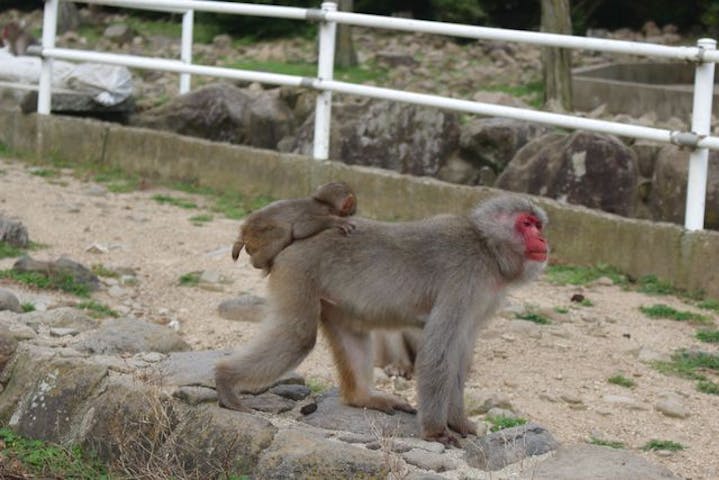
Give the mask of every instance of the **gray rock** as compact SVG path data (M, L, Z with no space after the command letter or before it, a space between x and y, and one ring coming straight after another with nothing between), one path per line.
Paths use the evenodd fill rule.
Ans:
M35 260L28 256L24 256L14 263L12 269L18 272L29 272L38 273L44 275L60 284L65 282L68 276L71 277L74 282L85 286L90 290L94 291L99 289L100 285L99 278L85 266L66 257L61 257L55 261L41 261Z
M496 173L502 172L518 151L530 141L548 132L548 128L543 126L515 120L499 118L474 118L462 127L460 138L460 146L463 156L478 166L489 166Z
M336 390L333 390L324 394L317 399L318 408L315 412L300 418L303 422L316 427L331 430L349 431L358 434L370 434L374 432L373 427L387 435L395 437L419 437L419 430L416 415L398 411L391 415L374 410L351 407L342 403Z
M630 217L634 212L638 178L637 160L634 152L614 136L579 131L569 135L551 133L533 140L521 149L498 178L495 186L508 190L541 195Z
M80 350L95 353L105 354L118 353L158 352L164 353L189 350L189 345L172 329L140 320L127 318L105 320L102 326L85 337L77 346Z
M171 436L159 451L160 456L166 458L176 458L179 465L183 467L186 478L217 478L219 472L241 476L248 474L253 478L261 478L257 475L263 470L257 468L257 463L266 453L278 435L277 429L268 421L260 417L224 409L211 405L204 405L187 412Z
M207 402L217 402L217 394L215 390L210 388L197 386L182 386L173 392L173 397L177 398L191 405L196 405Z
M19 221L8 218L0 214L0 242L4 242L12 246L20 248L27 248L29 241L28 233L26 227Z
M436 175L447 159L458 147L460 128L458 116L450 112L387 101L369 101L360 103L355 102L333 105L333 117L329 156L349 164L372 166L418 175ZM310 115L299 129L292 152L311 155L314 135L314 115Z
M444 455L427 452L426 450L414 449L402 454L402 458L408 463L424 470L430 470L440 472L456 469L458 465L457 461L450 457Z
M50 328L50 335L54 337L76 336L80 333L79 330L71 328Z
M119 24L114 24L107 27L104 32L103 36L108 39L115 43L120 44L128 43L133 39L134 33L131 28L131 27L126 24L121 23Z
M308 387L304 385L282 384L283 385L278 385L271 388L270 391L272 393L291 400L299 401L304 399L310 395L311 391Z
M134 99L130 97L117 104L108 106L99 103L94 99L95 95L87 93L65 92L53 92L51 100L51 112L58 114L72 114L76 115L80 114L86 117L91 117L107 121L113 121L126 123L129 116L135 109L135 104ZM37 111L38 92L32 91L25 95L20 106L22 112L28 114ZM105 193L103 196L107 194L106 188Z
M13 363L11 379L5 390L0 396L0 410L3 418L9 418L8 424L17 432L29 438L56 441L63 439L73 424L74 417L80 413L82 407L93 394L99 384L107 375L107 367L92 364L78 358L51 359L36 348L29 348L18 355L17 360Z
M218 310L220 317L230 320L257 322L263 319L265 299L254 295L245 294L235 298L226 300L220 303Z
M655 409L667 416L677 418L686 418L691 414L685 405L684 406L683 400L680 396L672 392L663 395L663 397L655 404Z
M71 307L60 307L55 309L43 311L34 311L22 315L21 320L27 325L37 331L41 325L51 328L67 328L77 330L81 332L96 328L98 324L97 321L91 318L81 311Z
M525 425L502 430L490 434L475 441L465 443L465 459L470 466L484 470L494 471L499 470L510 464L515 463L529 456L540 455L556 449L559 445L549 432L537 424L530 423Z
M382 478L386 475L385 466L381 454L334 440L325 438L313 432L293 428L280 430L275 436L272 445L264 452L258 466L257 479L320 478Z
M584 444L561 447L552 457L542 462L521 478L528 480L600 480L679 480L669 470L662 466L651 464L640 456L624 450Z
M8 328L0 324L0 372L2 372L8 362L14 354L17 348L18 343Z
M178 133L212 140L274 149L282 138L294 132L295 122L293 114L289 107L279 96L277 91L241 89L230 84L218 83L201 87L189 93L177 97L159 107L142 112L132 119L133 125L172 131Z
M0 287L0 310L7 310L18 313L22 313L22 308L18 298L12 291Z
M498 408L512 409L513 407L507 394L501 392L497 392L486 390L468 390L465 394L467 398L466 402L469 416L470 415L486 414L490 409L497 407Z
M276 414L282 413L291 410L296 405L293 401L275 394L267 392L257 395L248 394L242 395L242 404L247 407L258 411Z

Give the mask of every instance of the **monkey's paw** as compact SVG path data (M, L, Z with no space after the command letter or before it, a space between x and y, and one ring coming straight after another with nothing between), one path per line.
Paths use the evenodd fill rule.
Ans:
M394 414L397 411L402 411L413 414L416 414L416 409L406 401L398 397L381 392L377 392L375 391L366 398L351 400L348 403L353 406L367 408L381 411L390 415Z
M343 221L336 224L337 228L341 233L345 235L349 235L356 227L353 223L347 221Z

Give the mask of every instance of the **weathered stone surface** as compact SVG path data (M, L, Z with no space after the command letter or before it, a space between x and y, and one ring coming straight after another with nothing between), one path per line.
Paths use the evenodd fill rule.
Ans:
M474 118L462 127L459 144L465 157L478 166L489 166L497 173L502 172L515 155L519 149L532 140L548 132L548 128L543 126L515 120L499 118Z
M417 175L436 175L445 160L458 146L460 128L457 114L417 106L381 101L333 105L333 119L330 137L330 158L338 159L348 164L374 166ZM313 114L301 126L292 148L294 153L311 154L313 142L314 120Z
M0 214L0 242L4 242L15 247L24 248L28 246L29 239L27 229L20 221L11 219Z
M220 303L218 310L220 317L230 320L257 322L263 319L265 300L261 297L249 294L226 300Z
M137 384L117 382L112 384L100 395L90 402L81 420L80 427L74 434L73 442L80 444L86 449L93 452L103 461L123 463L135 468L139 465L147 465L153 452L157 452L179 422L177 413L170 402L162 399L157 390Z
M92 291L99 289L100 285L99 278L83 265L66 257L61 257L55 261L41 261L35 260L26 255L16 261L12 268L18 272L32 272L41 274L58 282L63 282L67 277L71 277L74 282L85 286Z
M217 393L214 389L198 386L182 386L173 392L173 396L191 405L196 405L207 402L217 402Z
M424 470L431 470L439 472L456 469L458 465L456 460L445 455L427 452L426 450L414 449L402 454L402 458L410 464L418 467Z
M297 401L305 399L306 397L310 395L311 391L307 386L303 385L281 384L283 385L278 385L271 388L270 391L272 393L291 400Z
M22 313L22 308L18 298L13 292L7 289L0 288L0 310L7 310L18 313Z
M510 464L515 463L529 456L541 455L557 448L558 444L549 432L537 424L530 423L520 426L501 430L480 438L475 441L465 443L465 459L470 466L484 470L494 471L499 470Z
M293 428L279 431L270 447L262 456L258 466L256 478L281 480L289 478L298 479L333 478L382 478L386 476L381 454L334 440L324 438L312 432Z
M214 376L214 367L216 362L220 359L230 355L232 351L224 350L209 350L204 351L172 352L163 360L155 365L155 374L153 375L157 380L161 380L163 384L181 386L203 386L215 389Z
M624 450L585 444L580 444L560 448L555 455L536 466L522 478L536 480L679 480L669 470L662 466L651 464L640 456Z
M466 393L467 399L466 401L468 414L471 415L485 414L493 408L513 409L510 398L506 393L487 390L468 390Z
M216 478L220 475L249 475L253 478L261 478L257 475L263 470L256 467L259 457L263 451L269 447L276 435L277 428L261 417L233 411L209 405L205 405L188 412L169 440L163 447L159 454L175 459L184 468L184 473L193 478Z
M138 126L167 130L182 134L213 140L274 149L280 140L294 131L295 127L293 114L289 107L279 96L279 90L265 90L241 89L233 85L221 83L204 86L186 94L174 98L162 106L143 112L132 118L131 123Z
M266 392L258 395L247 394L242 396L242 404L247 407L256 410L269 413L278 414L291 410L296 405L293 401L275 394Z
M44 356L36 349L27 349L19 355L13 366L12 377L6 389L0 396L0 412L10 414L7 423L16 431L30 438L58 441L63 440L70 430L75 416L80 413L81 407L94 393L101 380L107 376L107 368L75 358L50 359ZM9 408L7 402L13 402Z
M317 399L318 408L315 412L303 417L302 421L316 427L332 430L338 430L352 432L356 434L369 434L373 432L373 428L395 437L419 437L419 430L416 415L397 411L393 416L374 410L351 407L341 403L337 390L332 390Z
M567 136L552 133L535 139L520 150L497 180L496 186L503 189L540 195L631 217L635 205L638 177L636 154L615 137L579 131Z
M168 352L189 350L189 345L172 329L140 320L124 318L106 320L98 329L88 334L77 346L80 350L101 354L124 353L153 352L168 353Z
M685 212L689 157L690 151L669 145L662 148L657 158L655 166L651 192L649 198L649 206L654 219L683 224ZM704 222L705 228L719 229L719 152L710 151L708 172Z
M8 328L3 325L0 325L0 372L2 372L10 359L15 352L17 348L18 343Z
M97 327L97 321L91 318L79 310L69 307L60 307L55 309L44 311L35 311L24 314L21 319L25 324L37 331L41 325L51 328L69 328L81 331L86 331Z

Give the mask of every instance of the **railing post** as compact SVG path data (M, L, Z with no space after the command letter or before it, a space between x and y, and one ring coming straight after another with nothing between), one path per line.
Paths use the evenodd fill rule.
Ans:
M53 60L43 55L39 84L37 112L40 114L50 114L51 110L52 65ZM45 0L43 17L42 40L42 49L53 48L55 44L56 30L59 0Z
M685 228L689 230L702 230L704 225L709 150L705 148L696 148L691 154L689 160L685 220ZM700 136L704 136L710 134L710 129L714 83L714 76L715 64L711 62L704 62L697 65L695 73L692 120L691 131ZM716 46L716 40L704 38L698 40L697 45L705 50L714 50Z
M183 15L182 26L181 49L181 61L188 65L192 63L193 28L194 22L194 10L187 10ZM191 75L188 73L181 73L180 78L179 93L184 94L189 92L191 88Z
M313 158L317 160L328 160L329 152L331 111L332 95L331 91L323 91L318 96L316 101ZM323 20L320 24L319 35L318 76L320 80L333 80L333 74L335 45L336 23ZM333 12L337 10L337 5L333 2L323 2L321 8L323 12Z

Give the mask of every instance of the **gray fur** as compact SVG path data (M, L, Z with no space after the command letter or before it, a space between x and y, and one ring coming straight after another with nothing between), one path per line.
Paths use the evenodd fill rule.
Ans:
M517 213L530 212L546 225L546 214L526 198L514 196L503 196L483 203L466 216L443 215L413 222L387 223L357 218L355 231L347 237L334 230L327 230L305 240L295 241L277 256L269 280L269 299L275 307L270 328L230 361L218 366L218 389L231 385L246 388L251 376L255 387L264 368L276 376L299 363L311 349L308 334L316 330L323 304L330 304L339 315L333 314L331 322L340 331L368 331L378 328L401 328L423 322L423 339L416 361L420 421L424 437L438 439L452 438L446 427L464 434L473 429L465 416L462 397L474 345L479 330L496 310L508 287L536 277L547 262L526 262L524 241L514 228ZM371 352L367 352L365 362L372 362ZM290 348L293 341L304 348ZM268 383L274 380L274 376L263 379Z

